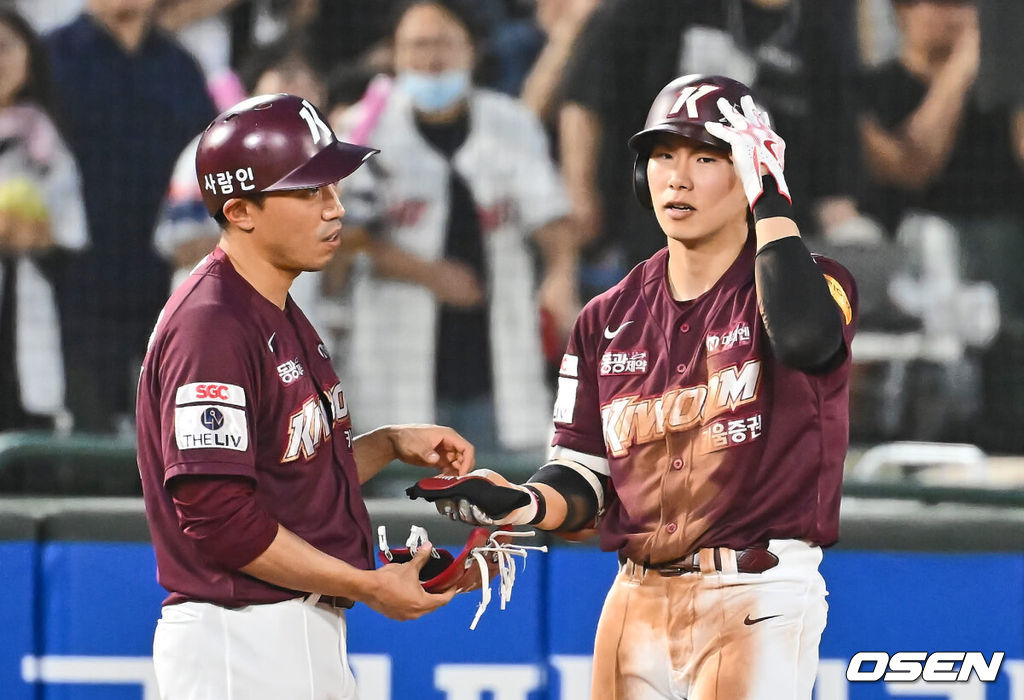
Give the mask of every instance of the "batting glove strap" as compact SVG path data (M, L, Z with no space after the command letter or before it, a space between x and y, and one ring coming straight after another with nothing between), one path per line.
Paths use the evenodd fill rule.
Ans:
M769 174L762 177L762 189L751 207L755 221L775 217L783 217L792 218L793 205L787 190L784 194L779 188L773 175Z
M529 522L530 525L537 525L543 521L546 515L546 500L542 493L535 487L527 484L523 487L533 494L534 502L536 506L536 514Z

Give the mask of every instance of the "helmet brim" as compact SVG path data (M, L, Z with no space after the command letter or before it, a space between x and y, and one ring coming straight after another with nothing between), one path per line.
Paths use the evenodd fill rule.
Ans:
M340 141L334 141L311 158L305 163L261 191L266 192L317 187L338 182L353 173L372 155L379 153L379 149L356 145Z
M629 139L628 144L639 155L648 156L656 141L665 134L669 134L681 137L728 152L732 147L726 142L713 136L701 125L690 123L662 123L638 132Z

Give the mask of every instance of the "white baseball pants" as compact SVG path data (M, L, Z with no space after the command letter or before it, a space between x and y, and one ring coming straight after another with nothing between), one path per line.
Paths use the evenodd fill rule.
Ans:
M780 559L777 566L759 574L710 572L665 576L625 562L607 595L596 633L591 700L810 700L817 669L819 641L827 619L826 587L818 569L822 550L797 540L772 540L767 548ZM731 571L737 570L733 555Z
M347 658L345 611L322 603L313 604L306 599L297 598L283 602L230 609L207 603L189 602L164 607L154 635L154 662L161 700L358 700L357 688Z

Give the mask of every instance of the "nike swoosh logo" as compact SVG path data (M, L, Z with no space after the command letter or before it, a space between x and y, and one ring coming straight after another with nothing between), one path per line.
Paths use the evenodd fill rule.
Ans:
M605 328L604 333L605 338L609 339L613 339L620 331L628 325L634 321L629 320L622 323L618 328L613 331L608 327Z
M269 350L273 353L274 351L273 342L276 335L275 331L268 339L267 343Z
M753 625L763 621L783 616L780 614L751 619L748 614L744 620L744 625Z

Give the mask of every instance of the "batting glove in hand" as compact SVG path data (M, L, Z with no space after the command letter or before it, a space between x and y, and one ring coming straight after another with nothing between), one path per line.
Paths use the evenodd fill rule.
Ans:
M491 599L490 583L496 576L500 577L499 591L502 611L510 599L517 572L515 557L522 557L524 570L528 550L547 552L547 546L533 546L514 544L513 538L532 537L533 531L513 531L502 529L493 532L479 527L473 529L465 546L456 556L447 550L432 548L430 558L420 571L420 581L425 590L432 593L441 593L454 588L458 593L481 589L481 600L470 627L473 631ZM390 548L387 542L386 528L382 525L378 527L379 557L382 563L405 563L412 560L418 548L430 540L426 530L413 524L404 548Z
M744 114L741 114L725 98L719 98L717 105L728 121L729 125L709 121L705 123L706 130L712 135L730 144L734 166L743 184L751 210L763 194L762 165L773 178L779 193L791 204L792 198L783 174L785 143L772 129L767 115L756 107L750 95L744 95L739 102Z
M434 504L439 513L452 519L476 525L518 525L531 524L538 514L538 500L536 494L526 487L510 483L498 473L488 469L478 469L464 476L438 476L421 479L405 491L411 499L422 498Z

